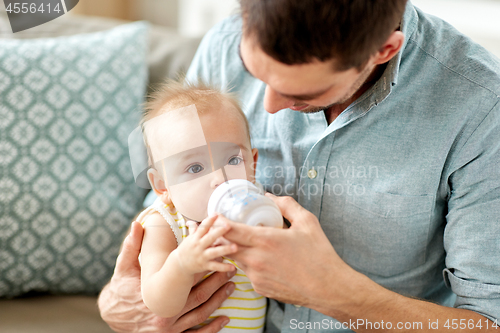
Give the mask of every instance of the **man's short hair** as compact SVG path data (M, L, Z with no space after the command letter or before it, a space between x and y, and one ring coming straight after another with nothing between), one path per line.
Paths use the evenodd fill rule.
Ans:
M345 70L353 68L362 69L372 55L375 54L389 37L391 33L397 29L403 16L407 0L240 0L244 26L244 35L255 38L258 46L267 54L278 61L289 65L310 63L314 60L324 61L336 59L336 70Z

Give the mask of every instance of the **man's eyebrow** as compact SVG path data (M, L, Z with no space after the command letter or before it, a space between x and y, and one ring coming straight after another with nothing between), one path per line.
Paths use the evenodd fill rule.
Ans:
M246 72L252 76L253 76L249 71L244 62L241 55L241 40L240 43L238 45L238 54L241 61L243 67Z

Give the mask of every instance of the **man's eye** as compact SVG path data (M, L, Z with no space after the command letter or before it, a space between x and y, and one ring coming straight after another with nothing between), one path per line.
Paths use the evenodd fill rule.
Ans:
M203 166L199 165L201 164L196 164L191 166L187 169L188 174L189 173L191 173L195 174L200 172L204 170Z
M228 165L238 165L243 161L241 157L239 157L235 156L237 157L233 157L228 161Z

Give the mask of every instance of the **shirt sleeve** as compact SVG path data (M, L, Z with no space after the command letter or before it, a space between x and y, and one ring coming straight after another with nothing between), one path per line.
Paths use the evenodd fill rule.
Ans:
M220 82L219 74L221 69L220 62L221 36L221 30L223 28L225 21L215 26L206 33L201 42L193 59L186 75L186 80L193 83L200 82L209 83L217 86Z
M495 106L491 109L459 150L452 164L451 171L448 178L450 189L448 200L448 207L447 222L444 233L444 245L446 253L446 268L443 272L445 281L457 296L455 307L474 311L494 321L500 321L500 198L500 104L497 97Z
M194 83L201 81L201 82L212 85L222 90L229 91L235 85L234 78L240 71L241 63L239 57L235 56L237 47L238 47L241 34L241 17L238 15L234 15L225 19L213 27L203 38L186 75L187 81Z

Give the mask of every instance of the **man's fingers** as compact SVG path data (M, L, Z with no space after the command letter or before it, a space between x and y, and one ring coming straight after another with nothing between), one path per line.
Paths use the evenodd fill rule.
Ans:
M189 312L184 313L177 321L176 326L182 330L184 330L204 322L222 303L233 292L235 287L234 283L226 283L235 274L235 270L231 272L226 273L222 272L217 272L213 274L198 285L193 288L189 296L184 310ZM196 332L218 332L221 328L224 319L229 319L227 318L215 319L218 324L210 324L199 330ZM207 331L203 330L210 325L210 327Z
M125 239L122 245L121 251L117 259L115 270L115 274L138 274L140 267L139 263L138 258L141 248L144 231L142 225L137 222L132 222L131 229L129 235Z
M210 299L210 300L218 293L223 289L226 289L228 286L221 288L224 284L228 282L230 278L234 276L235 271L230 272L218 272L214 273L204 280L197 285L192 288L187 300L184 308L183 313L190 311ZM222 295L222 294L218 296L220 297L224 296L220 301L219 306L222 302L229 295ZM213 309L214 312L218 306Z
M250 226L240 223L233 222L221 215L219 215L217 221L218 222L229 225L230 228L231 229L224 234L224 238L229 241L236 244L246 246L255 246L254 241L260 232L261 234L263 229Z
M280 210L284 218L286 218L292 226L296 221L302 221L306 219L311 213L304 208L291 197L287 196L278 197L270 193L265 193L266 196L274 201Z
M221 316L216 318L207 325L199 329L195 330L188 330L184 332L186 333L213 333L218 332L225 326L229 323L229 318L226 316Z

